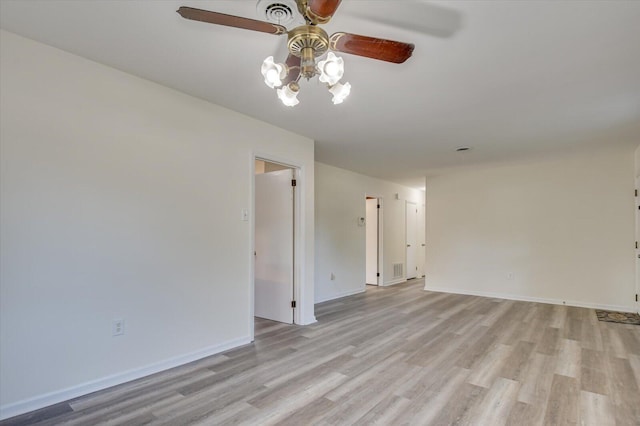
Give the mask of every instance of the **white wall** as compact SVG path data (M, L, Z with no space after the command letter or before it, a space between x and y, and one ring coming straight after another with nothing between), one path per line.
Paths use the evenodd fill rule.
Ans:
M634 286L634 147L619 144L538 162L455 172L427 179L427 252L426 289L560 303L582 306L627 310L633 310Z
M365 216L366 195L382 198L383 246L382 285L389 285L405 279L394 280L392 264L396 262L405 262L406 253L405 240L405 201L408 200L423 205L425 192L316 162L315 175L315 216L316 223L315 232L316 249L315 276L315 301L320 302L364 291L365 287L365 270L366 262L365 227L358 226L357 219ZM332 272L336 280L330 279ZM400 200L394 197L398 192Z
M313 323L313 192L314 184L313 141L172 90L3 31L0 52L1 149L0 402L3 418L249 342L252 328L251 307L252 222L240 221L240 209L250 207L254 153L302 167L304 253L301 291L306 298L298 311L300 323ZM125 335L111 337L111 323L114 318L125 318Z

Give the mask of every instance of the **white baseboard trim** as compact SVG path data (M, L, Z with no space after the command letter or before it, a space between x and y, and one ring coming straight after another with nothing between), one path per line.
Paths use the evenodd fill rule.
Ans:
M342 293L335 295L329 296L316 301L315 302L316 304L345 297L365 292L367 288L363 288L363 289L347 292Z
M74 386L13 403L0 406L0 420L2 420L45 407L97 391L144 377L156 373L186 364L252 342L248 336L225 342L219 345L212 346L187 354L178 356L143 367L130 370L87 382Z
M309 325L317 322L317 320L315 316L311 316L310 318L306 318L298 325Z
M449 288L425 285L424 290L429 291L448 293L469 295L501 299L532 302L550 304L606 310L624 312L635 312L635 308L629 306L615 305L610 305L587 302L535 297L502 293L469 290Z
M401 278L394 280L385 282L383 285L384 286L389 286L398 284L403 283L407 281L406 278Z

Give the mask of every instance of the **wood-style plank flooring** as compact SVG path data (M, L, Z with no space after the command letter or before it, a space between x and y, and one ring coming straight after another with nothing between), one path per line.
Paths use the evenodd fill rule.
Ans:
M424 280L417 280L387 288L370 287L365 293L316 305L317 323L308 327L294 326L256 319L256 343L158 374L1 422L0 425L202 425L233 424L329 425L406 424L443 425L640 425L640 326L599 322L590 309L422 291Z

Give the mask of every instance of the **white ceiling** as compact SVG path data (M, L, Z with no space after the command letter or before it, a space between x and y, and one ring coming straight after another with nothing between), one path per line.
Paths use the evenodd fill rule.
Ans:
M596 144L617 143L640 143L640 1L372 1L344 0L332 21L324 27L328 33L343 31L415 43L414 57L399 65L344 54L345 79L352 84L352 95L341 105L333 106L329 92L316 80L301 82L300 104L293 108L284 107L262 80L259 65L270 54L283 61L286 56L286 37L184 20L174 11L182 5L258 19L255 0L198 1L72 0L0 0L0 24L2 28L204 99L316 140L317 161L412 186L424 186L424 176L445 168L543 157ZM471 146L473 150L463 153L454 152L459 146Z

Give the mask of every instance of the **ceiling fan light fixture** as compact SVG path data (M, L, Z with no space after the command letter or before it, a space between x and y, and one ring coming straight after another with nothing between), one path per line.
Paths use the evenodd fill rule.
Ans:
M280 36L287 34L287 47L289 54L285 63L275 63L272 56L266 58L262 65L261 70L265 83L268 87L277 89L278 95L285 105L293 106L299 103L297 96L299 90L298 81L302 78L309 79L319 76L320 82L326 83L333 96L333 104L341 104L349 94L352 86L348 83L341 84L340 80L344 73L344 60L328 50L399 64L410 58L414 49L414 44L343 32L336 32L330 36L318 25L328 23L343 0L258 0L257 10L263 14L268 21L258 20L185 6L181 6L176 12L186 19ZM296 7L304 22L290 30L283 25L285 18L291 17ZM326 59L316 64L316 60L326 55Z
M344 84L337 83L329 88L329 92L333 94L333 97L332 101L334 105L341 104L349 95L351 90L351 86L348 82Z
M268 56L264 61L261 68L261 72L264 78L264 81L267 86L271 88L274 88L282 86L282 81L286 76L287 72L287 68L285 65L274 62L273 56Z
M287 106L293 107L299 103L297 97L299 90L299 85L295 82L291 82L290 84L286 85L279 89L277 89L277 93L278 97L286 107Z
M318 62L318 67L320 74L319 80L331 86L335 85L341 79L344 74L344 61L342 57L337 57L333 52L329 52L326 59Z

